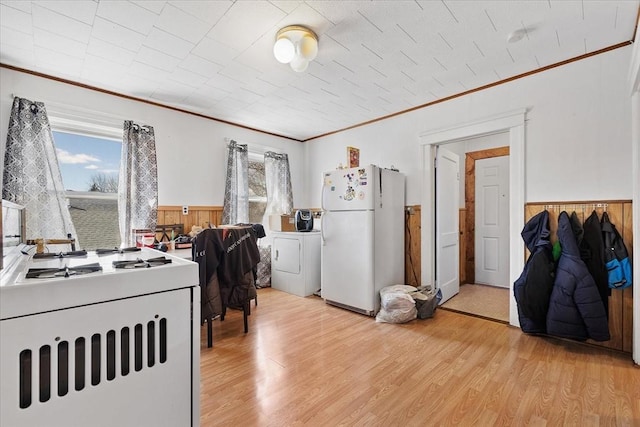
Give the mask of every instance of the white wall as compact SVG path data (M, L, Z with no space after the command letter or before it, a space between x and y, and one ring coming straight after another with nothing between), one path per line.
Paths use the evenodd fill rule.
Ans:
M631 177L631 142L630 107L627 75L632 48L628 46L478 92L358 128L310 141L305 144L308 158L308 206L320 207L321 173L333 169L346 159L346 145L360 147L361 164L374 163L387 168L392 164L407 176L406 205L421 204L421 148L419 144L419 134L474 121L490 116L527 107L526 142L526 201L586 200L595 199L630 199L632 194Z
M74 108L86 109L98 114L103 113L112 118L120 118L120 127L125 119L133 120L153 126L155 131L158 168L159 205L180 205L219 206L223 205L226 162L226 138L231 138L241 143L248 143L250 148L254 146L268 147L278 152L284 152L289 155L295 206L301 206L305 186L304 147L301 143L190 115L54 81L2 68L0 72L0 146L3 154L10 112L14 94L31 100L61 104Z

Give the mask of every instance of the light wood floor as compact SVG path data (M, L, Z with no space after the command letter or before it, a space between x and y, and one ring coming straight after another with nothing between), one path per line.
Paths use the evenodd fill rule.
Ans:
M214 348L206 348L206 327L202 327L201 368L201 426L432 426L449 425L474 426L513 425L556 426L640 425L640 369L634 365L629 355L570 342L524 335L517 329L498 323L439 309L433 319L419 320L400 325L377 323L371 318L327 305L318 297L301 298L267 288L259 290L259 307L252 307L248 334L243 333L241 312L231 311L224 322L214 321Z

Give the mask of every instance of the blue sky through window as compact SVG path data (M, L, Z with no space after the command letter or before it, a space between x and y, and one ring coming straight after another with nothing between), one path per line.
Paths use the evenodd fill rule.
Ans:
M54 131L53 135L65 190L82 191L88 191L90 186L92 176L98 174L104 174L117 177L119 172L121 149L122 143L119 141Z

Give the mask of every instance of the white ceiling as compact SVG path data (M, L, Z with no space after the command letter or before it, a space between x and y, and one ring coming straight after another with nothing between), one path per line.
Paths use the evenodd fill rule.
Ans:
M301 141L419 106L475 88L631 40L638 18L639 1L555 0L533 1L221 1L77 1L0 1L0 62L6 64L150 101ZM291 24L307 25L319 35L319 54L305 73L296 73L287 65L276 62L271 51L277 30ZM524 30L526 36L517 43L507 43L507 35L517 29Z

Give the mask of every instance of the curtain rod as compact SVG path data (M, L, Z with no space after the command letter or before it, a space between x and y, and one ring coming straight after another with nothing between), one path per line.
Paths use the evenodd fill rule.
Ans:
M228 148L231 141L235 142L239 145L246 145L248 150L249 151L255 154L263 154L270 151L275 152L282 152L286 154L286 151L257 143L250 143L242 141L238 141L237 139L233 138L225 137L224 140Z

